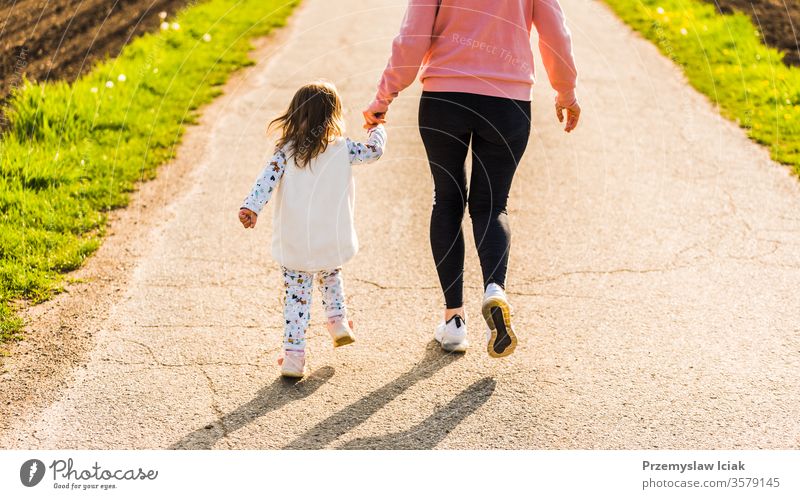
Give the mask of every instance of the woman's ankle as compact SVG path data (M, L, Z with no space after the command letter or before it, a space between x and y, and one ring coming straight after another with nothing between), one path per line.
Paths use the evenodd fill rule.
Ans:
M464 318L464 307L462 306L457 308L449 308L445 310L445 314L444 316L445 322L449 321L453 317L457 315Z

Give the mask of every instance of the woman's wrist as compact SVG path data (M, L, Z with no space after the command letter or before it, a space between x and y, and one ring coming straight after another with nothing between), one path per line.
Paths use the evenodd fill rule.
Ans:
M566 108L574 105L577 101L575 89L570 89L572 90L558 92L556 98L556 103L561 106Z
M385 113L388 111L389 104L386 100L382 99L376 97L368 107L368 111L374 114L378 114Z

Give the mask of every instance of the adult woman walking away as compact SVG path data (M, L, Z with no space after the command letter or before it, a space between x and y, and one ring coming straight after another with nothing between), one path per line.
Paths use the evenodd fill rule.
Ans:
M526 148L530 132L531 90L533 83L533 53L530 40L532 24L539 34L539 50L552 87L556 90L556 115L562 123L566 112L565 131L569 132L577 126L580 110L575 94L577 74L573 58L571 38L558 0L410 0L399 34L393 42L391 57L380 81L375 99L363 113L368 126L384 122L390 103L399 93L413 82L420 68L423 91L419 109L419 126L434 182L434 201L430 226L431 247L446 305L444 320L435 330L434 337L447 351L465 351L468 345L463 298L464 241L461 227L464 211L468 205L484 281L482 312L488 326L487 352L491 357L503 357L512 353L518 342L511 323L510 306L504 289L510 243L506 204L515 171ZM468 193L465 162L470 145L472 149L472 170Z

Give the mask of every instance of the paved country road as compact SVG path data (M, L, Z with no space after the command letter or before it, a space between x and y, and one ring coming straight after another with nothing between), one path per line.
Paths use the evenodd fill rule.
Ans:
M467 258L467 319L474 348L463 356L441 354L431 341L441 302L427 239L431 182L415 123L420 86L411 87L389 110L389 151L381 162L358 169L357 224L363 249L346 270L346 288L359 342L333 352L316 301L310 339L312 375L296 385L279 379L274 361L280 342L280 277L269 257L269 216L252 232L240 228L235 211L272 147L263 137L264 123L283 109L298 84L319 76L334 80L344 96L352 136L360 136L360 109L370 99L406 2L381 0L371 2L306 0L285 31L260 44L254 55L260 63L237 75L186 136L176 161L162 168L159 179L143 186L130 208L114 215L108 239L62 296L29 311L29 336L4 363L1 448L799 448L800 434L800 183L689 87L673 63L619 22L600 1L563 0L574 34L584 116L579 130L568 136L557 126L543 70L535 89L533 138L512 190L510 212L514 235L508 285L522 342L513 356L491 360L481 347L480 278L474 251Z

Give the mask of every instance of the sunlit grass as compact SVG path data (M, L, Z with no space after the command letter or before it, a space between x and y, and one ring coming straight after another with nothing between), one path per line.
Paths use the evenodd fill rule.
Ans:
M769 147L773 159L792 166L795 172L800 174L800 68L784 65L779 52L763 43L762 35L749 17L741 13L721 16L712 5L696 0L605 0L622 19L657 45L662 52L682 67L690 83L717 104L722 114L738 123L752 139Z
M173 157L186 124L195 122L197 108L219 94L221 85L233 70L251 63L247 56L251 39L283 24L298 0L210 0L184 10L152 34L145 35L126 46L118 58L98 64L88 75L73 83L55 82L44 85L26 84L13 95L6 110L10 125L0 140L0 342L16 337L22 325L12 306L19 298L36 303L58 291L63 273L77 268L100 244L108 210L124 206L137 181L155 177L157 167Z

